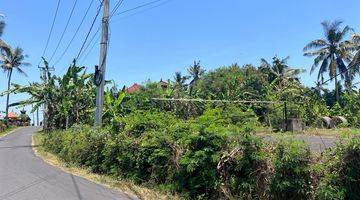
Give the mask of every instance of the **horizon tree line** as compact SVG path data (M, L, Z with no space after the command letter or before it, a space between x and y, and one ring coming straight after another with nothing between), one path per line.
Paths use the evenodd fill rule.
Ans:
M360 64L360 35L355 33L354 29L348 26L342 27L343 21L336 20L332 22L325 21L321 23L324 30L324 37L319 39L314 40L309 43L303 48L304 56L314 58L314 61L310 71L311 75L317 68L318 71L316 87L319 88L323 87L325 83L325 77L328 76L335 85L335 98L338 103L340 100L340 91L343 81L346 90L350 90L354 87L353 82L355 78L360 72L359 68ZM11 91L11 82L14 71L26 76L23 67L31 66L31 64L25 61L27 57L20 47L13 48L1 39L2 34L6 25L0 15L0 67L6 75L7 79L7 90ZM269 74L269 78L280 89L289 82L299 82L299 75L305 71L304 69L297 69L293 68L287 64L289 57L283 59L275 56L271 63L262 58L260 67ZM202 67L199 61L194 61L193 65L186 69L189 75L183 76L180 71L175 73L173 84L174 97L179 98L181 92L187 92L190 97L196 93L194 89L200 79L206 71ZM8 116L10 96L10 92L6 92L6 116Z

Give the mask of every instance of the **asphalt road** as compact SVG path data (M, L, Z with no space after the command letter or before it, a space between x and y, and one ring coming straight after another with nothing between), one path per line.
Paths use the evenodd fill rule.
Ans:
M16 131L10 135L0 138L0 200L86 200L127 200L132 198L125 194L115 191L109 189L79 177L73 176L47 164L34 155L31 144L31 137L38 129L34 127L27 127Z
M337 141L338 141L338 138L330 136L309 135L308 135L295 135L295 137L296 139L304 141L309 147L312 152L316 152L320 153L325 151L326 149L331 148L335 146ZM264 139L266 141L274 141L275 139L274 137L270 136L265 136Z

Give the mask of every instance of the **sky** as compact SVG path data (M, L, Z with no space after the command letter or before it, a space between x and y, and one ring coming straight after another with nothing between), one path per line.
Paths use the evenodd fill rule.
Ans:
M310 75L309 71L312 64L312 59L303 56L302 48L309 42L323 36L322 28L320 23L325 20L335 20L339 19L356 30L360 29L360 12L358 12L360 1L356 0L337 1L333 0L270 0L163 0L158 3L129 12L112 16L110 23L110 43L107 62L106 79L115 81L118 86L129 85L136 83L141 83L149 79L156 81L162 79L166 80L173 77L174 72L179 71L186 73L186 69L196 60L200 60L203 68L209 71L218 67L230 65L234 63L258 65L261 58L265 58L269 60L276 55L280 57L290 56L289 65L298 68L303 68L308 71L300 76L302 83L308 86L312 86L316 80L316 74ZM38 1L22 0L0 0L0 13L4 14L7 25L2 39L11 45L21 47L28 56L27 60L34 66L24 68L28 76L15 74L12 82L22 84L34 81L39 81L39 70L37 66L44 50L56 8L57 0ZM58 60L73 36L92 0L78 0L71 19L61 41L59 42L74 4L75 0L61 0L57 17L45 56L48 60L53 53L54 57L50 63L55 69L54 73L58 75L63 74L73 58L77 55L94 18L100 1L94 0L89 12L77 35L62 59ZM87 67L88 72L93 72L93 66L98 65L99 49L99 37L95 35L95 39L79 60L79 64ZM124 0L117 13L145 4L152 0ZM6 87L6 74L0 74L0 91L4 91ZM11 95L11 102L26 98L26 95ZM4 110L6 97L0 97L0 110ZM100 24L100 15L89 38L95 33ZM110 0L112 9L119 0ZM55 49L59 43L59 49L54 53Z

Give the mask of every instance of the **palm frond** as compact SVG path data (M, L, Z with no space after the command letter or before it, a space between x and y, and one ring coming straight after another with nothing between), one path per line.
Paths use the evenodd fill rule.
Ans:
M307 44L303 49L303 51L307 51L311 49L315 49L322 48L328 45L329 45L325 40L321 39L316 39L318 40L315 40Z

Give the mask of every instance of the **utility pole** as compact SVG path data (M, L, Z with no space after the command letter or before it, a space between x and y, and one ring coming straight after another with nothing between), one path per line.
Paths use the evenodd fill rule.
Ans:
M109 18L109 8L110 0L103 0L103 8L102 29L102 36L100 46L100 50L99 67L96 71L95 75L97 76L97 80L99 80L100 81L96 84L97 86L96 103L95 120L95 126L101 126L102 124L102 112L104 100L104 95L105 77L106 65L106 61L108 46L108 40Z
M39 126L40 125L39 122L39 111L38 107L36 111L36 115L37 121L36 119L37 123L36 125Z
M35 126L36 126L35 119L35 114L33 111L32 116L32 125ZM32 112L33 110L33 104L32 106Z
M38 66L38 67L42 73L40 75L46 86L48 83L48 75L50 71L54 71L55 69L53 67L51 68L50 69L46 61L45 64L45 66L43 67ZM48 126L48 121L47 117L48 105L47 95L45 95L45 102L43 106L43 126L44 130L47 130ZM38 116L38 113L37 114Z

